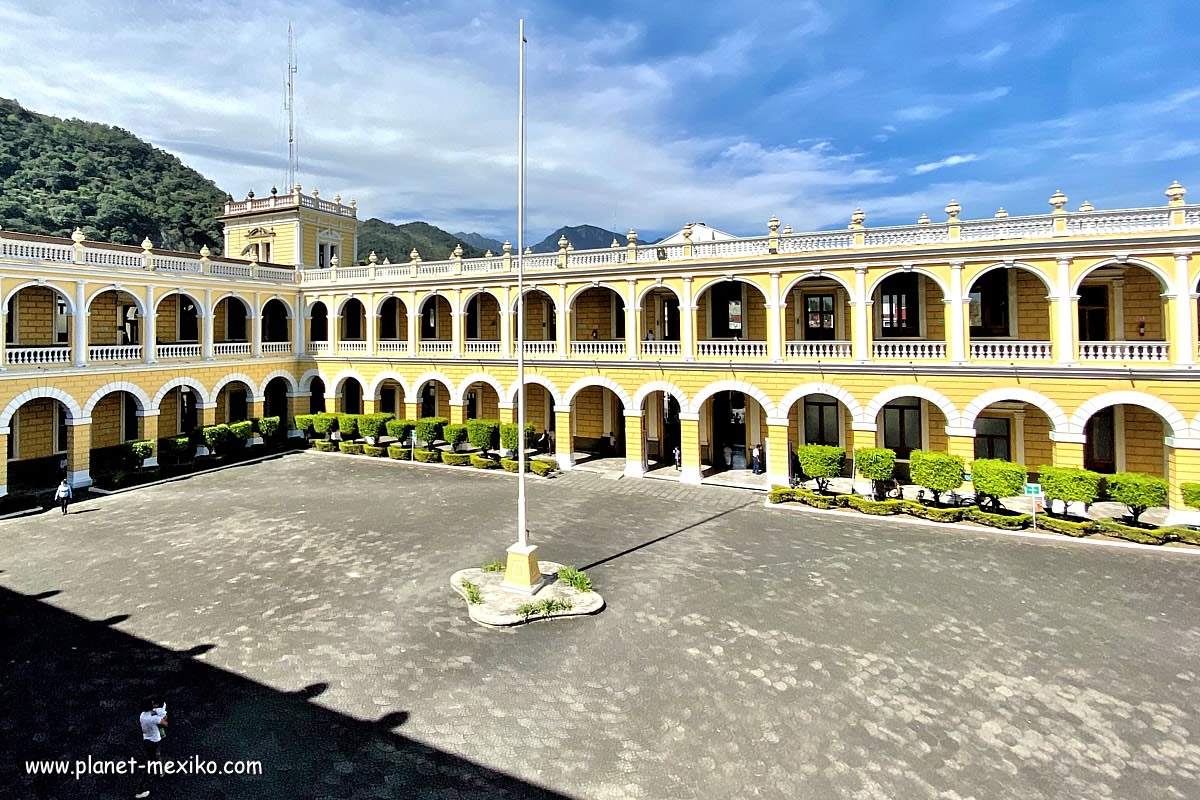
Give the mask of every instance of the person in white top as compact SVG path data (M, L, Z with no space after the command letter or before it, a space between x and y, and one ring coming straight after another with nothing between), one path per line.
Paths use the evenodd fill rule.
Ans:
M162 737L163 729L167 725L165 702L149 698L143 702L139 720L142 736L145 760L144 769L140 776L137 790L135 794L135 798L144 798L149 796L150 761L160 761L159 746Z

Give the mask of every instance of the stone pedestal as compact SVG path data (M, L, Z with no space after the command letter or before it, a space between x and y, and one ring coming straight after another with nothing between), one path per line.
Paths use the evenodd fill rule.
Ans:
M544 583L538 562L537 553L537 546L533 545L522 546L518 544L514 544L507 549L507 560L504 579L502 585L505 590L531 596L541 589Z

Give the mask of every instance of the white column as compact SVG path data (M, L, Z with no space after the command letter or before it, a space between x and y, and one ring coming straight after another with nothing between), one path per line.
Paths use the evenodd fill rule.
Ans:
M1173 345L1176 365L1189 365L1195 362L1196 341L1192 341L1192 316L1195 304L1193 298L1190 284L1189 265L1190 251L1180 250L1174 252L1175 262L1175 301L1174 316L1176 328L1175 341Z
M636 280L627 280L627 290L624 309L625 319L625 334L627 358L632 360L639 358L640 336L637 312L641 310L636 307Z
M869 307L866 286L866 267L855 267L854 294L851 301L854 318L854 335L852 343L853 356L856 361L865 362L870 359L870 343L868 333L868 313Z
M514 312L508 309L500 309L501 341L501 357L506 358L513 357L513 321Z
M152 285L148 285L145 292L145 302L146 312L144 316L143 335L143 361L147 364L156 363L157 316L154 293L156 288Z
M410 291L408 295L407 308L408 312L407 317L407 330L408 354L411 356L418 354L419 350L417 339L418 326L419 320L419 310L416 306L416 291Z
M214 310L211 306L211 289L204 289L203 325L202 348L202 356L204 360L213 360L214 356L213 352L214 338Z
M1057 277L1056 312L1057 326L1056 337L1059 348L1058 363L1069 364L1076 362L1076 344L1074 334L1074 324L1072 308L1074 298L1071 286L1070 275L1071 256L1064 256L1057 259Z
M570 327L571 322L569 310L566 305L567 292L564 283L559 283L559 301L555 304L557 336L556 346L558 358L568 357L570 353L569 344L572 338Z
M81 367L87 365L88 345L88 312L86 308L86 297L85 293L86 285L85 281L76 281L75 302L75 314L73 318L74 336L74 366Z
M306 327L308 320L308 316L306 310L306 302L302 297L297 299L297 308L290 321L292 325L292 333L294 356L299 357L305 355L306 347Z
M254 302L254 306L248 322L251 326L252 354L254 358L261 358L262 354L262 327L261 300L259 292L253 294Z
M768 357L771 362L782 362L783 346L783 335L780 290L780 273L773 270L770 274L769 294L766 305L768 330Z
M680 307L681 331L681 347L684 360L690 361L695 359L695 337L694 333L695 311L692 294L692 276L684 276L683 281L683 295Z
M455 288L453 292L453 303L451 309L452 347L452 357L458 358L462 355L465 323L465 315L460 308L461 298L461 289Z
M367 301L365 307L366 340L367 356L376 356L379 317L376 310L376 300L374 292L367 294Z
M950 315L949 328L951 336L950 347L950 360L955 363L962 363L966 361L966 355L963 307L963 285L962 278L963 262L951 262L950 298L944 306L945 312Z

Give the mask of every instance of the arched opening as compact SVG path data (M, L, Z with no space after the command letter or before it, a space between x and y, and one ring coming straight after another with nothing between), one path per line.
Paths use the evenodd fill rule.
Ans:
M136 361L141 359L142 321L137 300L128 292L117 290L106 290L93 297L88 308L88 325L89 361Z
M851 316L849 302L849 292L838 281L822 276L810 276L800 280L792 286L785 296L786 310L784 320L787 357L805 359L851 358L852 354L850 331Z
M244 299L236 296L228 296L220 300L214 308L213 328L215 351L216 355L249 354L249 319L252 311Z
M482 381L471 384L464 392L463 397L464 415L466 419L485 419L494 420L499 418L499 396L494 388L487 383Z
M67 474L63 462L67 460L69 443L68 424L71 418L70 410L61 402L53 398L43 397L29 400L18 408L10 422L10 432L7 438L9 467L7 472L9 490L46 488L57 483Z
M431 295L421 304L418 325L419 354L426 355L450 354L453 340L451 306L447 299L439 295Z
M529 382L525 384L525 422L533 425L535 449L539 453L555 453L556 419L554 411L554 397L541 384ZM515 419L518 396L515 392L512 398Z
M650 357L675 356L680 355L681 327L679 298L671 289L664 287L656 287L646 292L641 301L640 329L641 355Z
M163 297L159 302L155 311L155 342L157 358L161 360L176 358L195 359L201 357L200 332L201 311L195 298L178 292L173 292Z
M143 438L142 417L137 413L142 410L141 403L135 395L126 391L114 391L106 394L96 403L91 412L90 470L93 478L118 471L137 467L133 464L123 443Z
M935 404L923 398L912 396L906 396L891 400L878 411L876 418L877 431L876 436L877 446L892 449L896 454L896 480L903 484L910 481L909 467L911 451L918 450L948 451L948 443L945 431L947 420L942 410Z
M377 343L377 348L380 353L395 353L406 354L408 350L408 313L405 305L398 297L390 296L385 299L380 306L378 323L379 327L379 339Z
M681 408L679 402L673 394L662 391L652 391L642 400L644 449L647 470L653 470L662 467L674 468L674 450L682 444L680 418Z
M717 392L703 402L700 412L700 444L702 473L707 477L726 472L718 481L752 485L766 485L766 445L768 438L766 415L760 403L750 395L741 391L725 390ZM753 453L756 446L760 452L759 474L753 472Z
M216 399L216 419L220 422L229 423L242 421L249 418L250 403L254 392L245 382L234 380L225 384L218 393Z
M696 323L697 354L701 357L728 358L744 358L767 357L767 330L766 297L757 287L744 281L722 280L708 284L697 298Z
M571 400L572 450L574 463L580 464L608 459L621 459L613 465L613 470L624 471L625 443L625 424L622 400L613 390L602 386L595 385L581 388Z
M501 324L500 304L491 293L485 291L476 293L468 300L465 308L464 331L464 349L466 354L475 355L500 354Z
M397 381L390 379L384 379L377 388L376 407L379 412L393 414L397 418L405 418L405 396L403 386Z
M261 340L265 345L269 343L290 343L290 333L288 307L278 298L272 298L263 307L261 325ZM272 349L264 347L264 352L277 352Z
M851 461L853 413L837 397L822 393L812 393L799 398L788 410L788 437L787 444L789 471L791 477L803 480L807 478L801 471L795 455L797 447L803 445L820 445L840 447L848 451L842 477L851 478L852 465Z
M338 412L349 414L363 414L363 404L364 388L362 384L357 378L347 377L342 382L337 391L339 400L338 405Z
M310 382L309 393L309 413L313 414L325 412L326 408L325 394L326 390L324 382L322 379L314 377Z
M896 271L882 279L872 294L873 326L872 357L882 359L925 360L946 359L945 314L942 290L938 283L927 275L913 271Z
M72 330L69 300L66 295L49 285L24 287L11 296L7 302L5 323L6 361L9 366L31 366L51 364L66 364L71 362Z
M1167 453L1164 439L1171 431L1161 416L1155 412L1139 405L1119 404L1100 409L1088 419L1085 426L1084 467L1103 474L1119 472L1139 472L1167 478Z
M570 307L570 317L573 323L571 355L600 356L617 356L625 354L625 311L623 298L611 288L600 286L586 289L575 296Z
M278 376L268 381L263 392L263 415L269 417L279 417L283 424L288 424L288 412L289 408L288 401L291 389L287 380Z
M1029 473L1028 480L1036 482L1038 468L1053 464L1053 444L1049 436L1054 425L1044 410L1031 403L1005 400L993 403L983 408L973 422L974 433L974 459L1000 459L1024 465ZM1030 503L1022 497L1009 500L1006 504L1015 510L1030 511Z
M555 355L557 344L557 321L554 301L545 291L532 289L525 292L524 307L524 334L526 355ZM517 314L513 313L513 342L517 340Z
M1168 357L1163 293L1168 289L1155 273L1141 265L1113 263L1094 268L1084 275L1076 292L1079 298L1077 316L1079 340L1079 360L1084 361L1166 361Z
M416 390L419 400L421 417L444 417L449 418L450 412L451 389L437 380L429 380Z
M973 360L1049 360L1052 355L1050 328L1051 308L1047 296L1049 288L1036 273L1022 267L1015 266L1011 268L995 268L984 272L974 278L967 287L967 322L970 346L969 355Z
M328 313L328 308L324 302L319 301L314 303L310 311L309 328L309 341L319 343L327 343L329 334Z
M199 406L202 398L195 389L186 385L172 388L165 394L159 404L159 435L163 437L190 433L199 427Z
M366 336L366 312L364 304L356 298L350 298L342 304L339 314L340 319L339 342L365 342Z

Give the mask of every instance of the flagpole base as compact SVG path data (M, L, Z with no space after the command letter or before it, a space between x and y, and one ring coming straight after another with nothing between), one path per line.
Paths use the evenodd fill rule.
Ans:
M507 549L507 556L505 574L502 586L504 590L530 596L535 594L544 586L544 579L539 567L536 545L526 545L514 544Z

